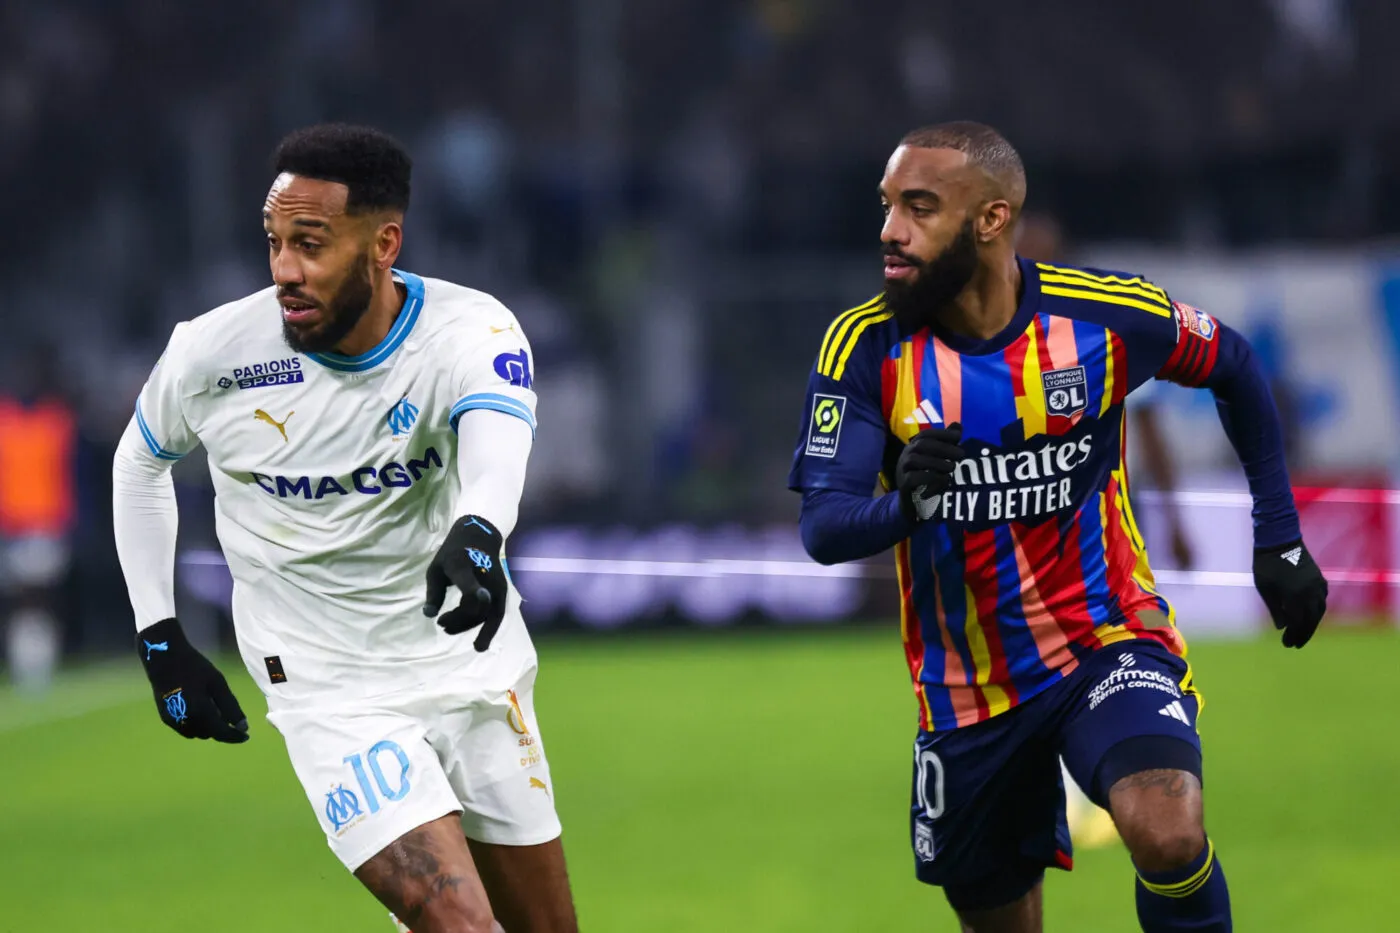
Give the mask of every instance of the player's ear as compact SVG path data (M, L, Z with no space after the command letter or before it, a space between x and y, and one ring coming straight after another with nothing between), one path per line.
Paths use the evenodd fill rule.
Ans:
M990 242L1011 231L1013 213L1010 203L1003 199L995 199L985 205L977 224L978 239L982 242Z
M401 250L403 233L400 218L392 217L381 222L376 228L372 252L375 265L382 270L387 270L393 266Z

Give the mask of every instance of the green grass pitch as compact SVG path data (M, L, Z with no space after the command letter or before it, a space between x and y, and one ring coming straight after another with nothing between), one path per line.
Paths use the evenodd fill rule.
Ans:
M939 893L914 882L905 821L914 708L895 631L545 640L537 705L553 771L583 930L604 932L956 930ZM159 724L134 657L129 663L71 672L40 702L0 693L0 931L92 931L147 933L294 931L389 933L385 913L333 859L252 686L228 658L223 666L254 719L252 741L240 748L182 741ZM1193 643L1192 659L1208 704L1201 721L1206 753L1208 822L1231 883L1239 931L1400 930L1400 691L1400 633L1331 632L1300 652L1283 650L1274 640ZM1073 874L1052 872L1047 885L1047 930L1092 933L1134 931L1132 879L1125 852L1112 848L1079 854Z

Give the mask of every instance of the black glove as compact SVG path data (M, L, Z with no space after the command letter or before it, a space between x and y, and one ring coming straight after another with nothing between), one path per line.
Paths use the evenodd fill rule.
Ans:
M488 520L471 514L455 521L427 570L427 591L423 611L429 617L436 616L442 605L449 585L455 585L462 593L461 604L437 619L437 624L449 635L460 634L476 626L483 626L473 644L478 653L486 651L501 625L504 616L508 589L508 576L501 553L503 537Z
M160 717L167 725L186 738L214 739L226 743L242 743L249 739L247 719L223 676L213 664L189 643L177 619L169 618L156 623L138 633L136 644L151 685Z
M1283 630L1282 643L1285 647L1303 647L1312 637L1324 615L1329 586L1304 544L1299 540L1286 545L1255 549L1253 563L1255 586L1266 605L1276 628Z
M962 433L961 424L955 423L941 428L928 428L915 435L901 452L897 461L895 481L904 514L911 520L928 520L938 507L940 495L952 485L956 463L965 457L965 452L959 445Z

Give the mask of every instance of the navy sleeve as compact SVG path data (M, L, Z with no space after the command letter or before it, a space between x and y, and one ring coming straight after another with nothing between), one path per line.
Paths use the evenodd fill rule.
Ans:
M800 528L804 547L817 562L828 564L856 560L882 552L910 535L911 525L901 512L897 494L874 496L891 438L883 412L881 389L884 337L879 325L890 318L881 305L860 307L839 317L830 328L809 379L800 432L788 480L789 488L803 492Z
M876 498L828 489L806 490L803 495L800 528L804 548L816 562L827 565L862 559L883 552L912 534L913 526L900 509L897 492Z
M1193 387L1208 387L1214 394L1222 424L1244 467L1254 502L1253 515L1256 547L1270 547L1300 539L1299 524L1284 458L1282 427L1268 386L1259 370L1248 342L1205 312L1170 298L1164 290L1141 277L1098 270L1079 270L1097 275L1097 288L1114 294L1114 301L1101 300L1080 310L1085 319L1105 325L1116 334L1124 351L1126 371L1124 395L1153 378Z
M869 497L877 485L888 432L882 410L880 387L880 358L877 341L867 338L851 345L845 355L832 355L824 348L809 378L800 432L788 478L790 490L832 489Z
M1300 526L1285 460L1282 425L1268 385L1250 345L1244 337L1200 310L1177 304L1181 338L1157 377L1186 386L1209 388L1214 396L1221 423L1244 468L1253 500L1254 539L1257 547L1273 547L1301 539Z

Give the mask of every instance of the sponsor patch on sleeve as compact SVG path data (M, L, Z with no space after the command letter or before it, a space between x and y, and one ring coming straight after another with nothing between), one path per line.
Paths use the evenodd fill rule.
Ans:
M529 355L524 349L513 352L504 352L497 355L493 362L494 369L498 376L512 385L526 389L531 389L533 385L533 380Z
M834 458L837 452L842 422L847 401L847 397L822 394L814 394L812 421L805 453L810 456Z
M1213 340L1218 328L1217 322L1207 313L1190 305L1179 302L1173 301L1173 306L1175 310L1179 326L1207 341Z

